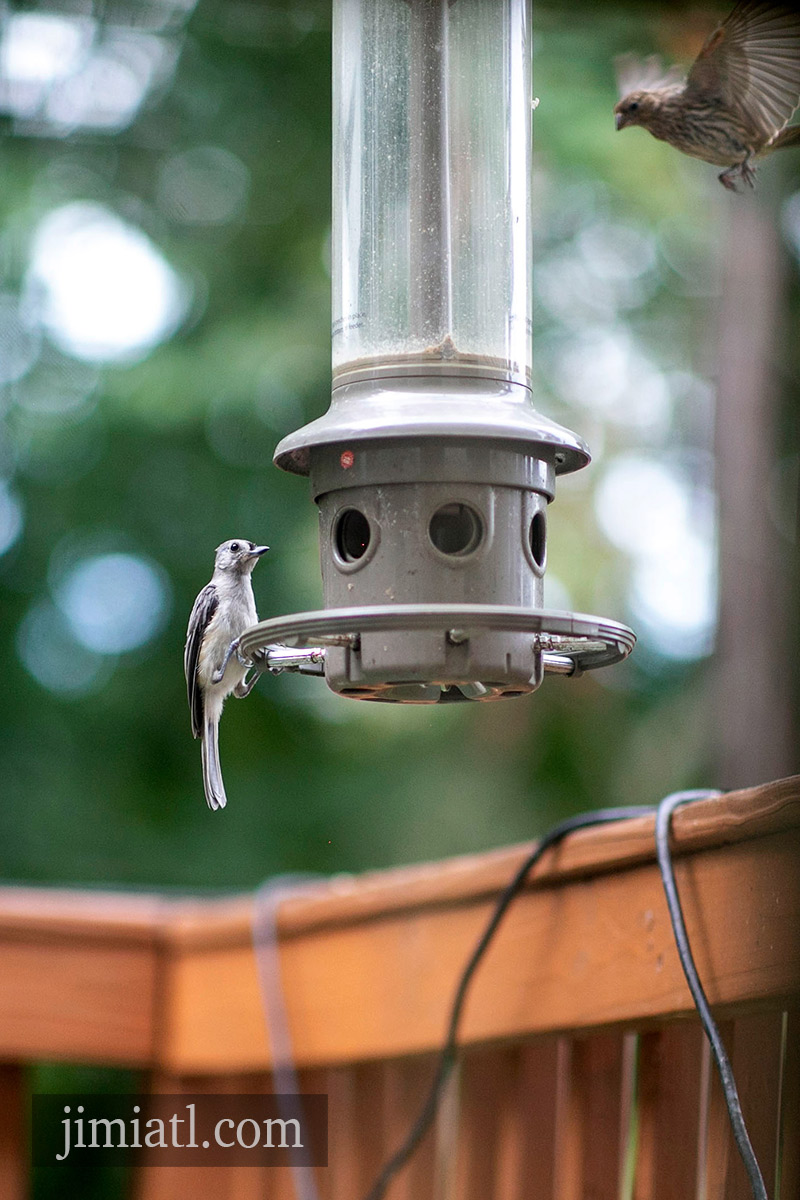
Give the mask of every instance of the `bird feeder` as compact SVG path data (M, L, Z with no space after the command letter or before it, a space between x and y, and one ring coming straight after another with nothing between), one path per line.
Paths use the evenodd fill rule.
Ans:
M282 440L274 456L278 467L308 477L319 512L324 610L262 622L243 636L239 652L276 670L292 667L323 673L332 691L355 698L402 702L497 699L533 692L548 671L570 674L623 659L636 641L631 631L612 621L543 609L548 504L554 499L556 477L587 465L590 453L579 437L534 411L531 394L531 0L333 0L333 395L328 413Z

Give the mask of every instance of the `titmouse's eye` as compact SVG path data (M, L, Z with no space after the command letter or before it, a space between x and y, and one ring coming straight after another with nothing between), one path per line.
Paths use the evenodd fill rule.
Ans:
M230 548L232 552L237 553L241 548L239 542L232 542Z
M639 103L636 101L632 101L628 106L628 111L633 112L638 111L639 107Z

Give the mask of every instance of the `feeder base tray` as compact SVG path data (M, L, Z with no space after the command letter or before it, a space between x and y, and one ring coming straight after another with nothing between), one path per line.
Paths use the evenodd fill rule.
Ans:
M290 615L265 620L245 631L238 642L239 657L260 669L275 672L290 670L323 675L333 691L352 698L401 703L429 703L510 698L532 692L540 685L544 674L574 675L621 661L632 651L636 639L631 629L619 623L596 617L550 610L491 605L414 605L342 608Z

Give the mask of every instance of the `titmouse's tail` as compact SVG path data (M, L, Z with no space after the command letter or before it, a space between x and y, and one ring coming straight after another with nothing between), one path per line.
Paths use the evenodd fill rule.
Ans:
M206 714L204 721L202 736L202 762L204 789L208 806L215 811L225 807L227 799L222 779L219 759L218 738L219 717Z

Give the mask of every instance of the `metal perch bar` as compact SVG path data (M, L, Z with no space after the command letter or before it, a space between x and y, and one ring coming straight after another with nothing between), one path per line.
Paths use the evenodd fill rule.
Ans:
M362 634L417 630L441 631L446 638L456 632L458 640L464 640L484 629L503 630L532 634L530 651L542 653L547 672L568 675L621 661L629 654L635 642L632 631L616 622L583 615L536 609L527 610L495 605L433 605L365 606L358 609L335 609L275 618L260 623L245 631L240 640L242 651L251 657L290 643L311 642L318 653L323 645L346 645L355 649Z

